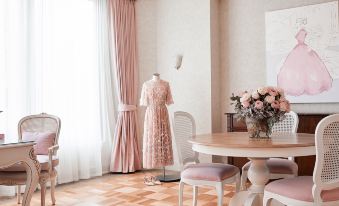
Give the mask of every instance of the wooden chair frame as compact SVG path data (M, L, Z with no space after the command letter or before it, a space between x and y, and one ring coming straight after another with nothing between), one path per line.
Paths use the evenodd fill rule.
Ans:
M51 115L44 113L39 114L27 116L21 119L18 124L18 128L19 140L22 140L22 135L24 131L29 131L33 132L34 131L43 132L47 131L51 132L55 132L55 138L54 145L48 149L48 154L49 162L48 160L49 170L47 171L41 171L39 177L39 184L41 188L41 206L45 206L46 184L49 180L51 185L51 197L52 203L54 206L56 201L55 196L55 187L56 183L57 171L52 163L53 157L57 155L57 151L59 148L58 142L61 126L61 121L59 117ZM55 128L53 128L53 131L47 130L39 126L45 126L43 125L39 125L29 124L30 121L33 121L37 119L49 119L55 122ZM21 201L21 185L24 183L18 182L17 191L17 201L19 205ZM35 128L31 128L30 125L38 126Z

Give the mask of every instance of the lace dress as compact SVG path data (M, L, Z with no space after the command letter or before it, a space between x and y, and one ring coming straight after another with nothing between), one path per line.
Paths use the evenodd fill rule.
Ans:
M143 84L140 102L140 105L147 106L145 117L144 125L143 146L143 167L149 169L153 168L157 168L173 164L173 156L171 134L169 118L167 109L166 105L173 104L169 83L163 80L150 80Z

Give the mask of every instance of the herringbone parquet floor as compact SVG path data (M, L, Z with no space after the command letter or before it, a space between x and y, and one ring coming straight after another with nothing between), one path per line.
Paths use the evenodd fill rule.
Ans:
M83 180L78 182L67 184L57 186L56 192L57 206L173 206L178 205L178 183L163 183L162 185L152 186L146 186L143 182L144 173L140 172L132 174L111 174L89 180ZM198 206L215 206L217 198L214 188L208 187L199 188L199 193ZM192 205L192 189L189 185L185 186L184 199L184 205L187 206ZM227 204L234 193L234 188L231 184L225 187L224 205L228 205ZM14 197L9 199L1 198L0 203L1 206L18 206ZM40 206L40 190L34 193L31 206ZM51 205L50 196L50 192L48 189L46 200L47 205Z

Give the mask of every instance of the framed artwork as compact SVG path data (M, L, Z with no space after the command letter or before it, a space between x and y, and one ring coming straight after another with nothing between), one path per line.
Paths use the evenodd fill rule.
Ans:
M288 99L293 103L322 103L339 102L339 40L338 17L338 1L331 2L275 11L266 12L265 16L266 30L266 56L267 84L277 86L283 88Z

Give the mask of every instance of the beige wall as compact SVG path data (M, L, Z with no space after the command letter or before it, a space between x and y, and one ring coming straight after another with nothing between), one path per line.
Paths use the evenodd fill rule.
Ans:
M219 8L220 42L221 73L222 77L221 85L222 113L234 111L230 105L229 97L232 93L240 90L254 88L265 84L266 80L265 63L265 12L270 11L326 2L332 1L330 0L221 0ZM339 112L339 104L293 104L291 108L297 112L306 113L328 113ZM226 122L225 117L223 117L222 125L225 131Z
M210 18L211 42L211 92L212 98L211 102L212 110L212 132L221 132L222 124L221 120L222 116L222 107L221 103L222 97L221 89L220 85L222 80L220 75L221 71L220 62L220 28L219 13L220 0L210 0L211 9Z

